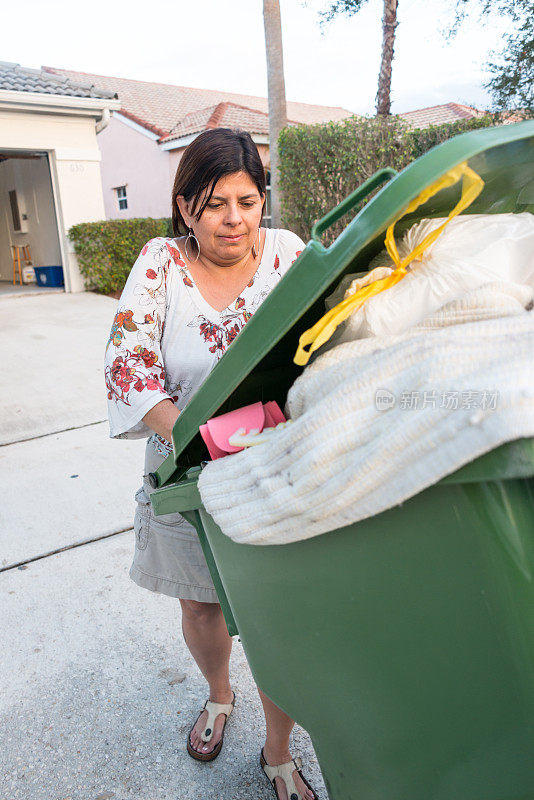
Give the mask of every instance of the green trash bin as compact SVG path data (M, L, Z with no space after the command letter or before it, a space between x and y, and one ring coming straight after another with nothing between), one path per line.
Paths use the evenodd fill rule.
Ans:
M310 733L331 800L522 800L534 797L534 439L510 442L481 457L397 507L347 527L300 542L274 546L239 545L226 538L203 507L196 483L206 451L197 428L212 416L257 400L283 400L299 371L291 362L300 336L322 314L324 297L345 273L364 268L382 247L385 229L421 190L464 160L485 180L485 188L468 213L534 212L534 121L465 134L442 144L398 174L383 169L316 225L311 243L234 342L177 421L173 433L174 452L153 476L152 502L157 515L180 511L196 525L231 633L239 633L256 683ZM318 238L326 228L384 182L388 184L368 202L329 249L323 248ZM456 202L459 190L455 187L441 192L400 225L401 230L424 217L445 215Z

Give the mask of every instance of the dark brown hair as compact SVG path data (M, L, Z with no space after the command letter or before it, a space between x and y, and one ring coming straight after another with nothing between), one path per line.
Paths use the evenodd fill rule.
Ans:
M172 194L172 223L175 236L186 233L188 229L179 210L176 199L181 194L187 202L192 202L192 211L198 221L201 217L213 193L214 187L221 178L240 172L247 173L256 186L261 196L266 194L266 184L264 168L257 148L248 132L226 128L215 128L203 132L185 149L177 169ZM199 202L204 192L204 198Z

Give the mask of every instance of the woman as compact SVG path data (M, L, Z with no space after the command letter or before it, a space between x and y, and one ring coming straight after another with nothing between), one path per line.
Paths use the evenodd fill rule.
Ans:
M105 355L111 437L134 438L149 436L145 460L145 480L136 495L137 507L134 523L137 544L130 576L139 586L181 599L183 638L209 685L209 699L192 728L187 741L188 753L197 760L211 761L221 752L225 725L236 701L229 679L229 660L232 643L195 530L178 513L155 517L150 506L150 488L146 478L172 450L171 433L178 416L231 343L303 249L303 242L289 231L260 228L265 198L265 173L256 147L248 133L218 128L200 134L184 152L176 173L172 197L173 238L158 238L147 242L133 267L121 297ZM289 736L294 722L259 690L265 714L267 734L260 761L280 800L312 800L316 796L289 754Z

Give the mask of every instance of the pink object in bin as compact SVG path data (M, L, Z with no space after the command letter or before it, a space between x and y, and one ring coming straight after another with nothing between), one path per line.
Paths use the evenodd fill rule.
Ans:
M246 433L253 429L261 431L265 428L272 428L281 423L286 422L286 418L275 401L270 401L265 404L258 402L213 418L198 428L213 460L241 451L243 448L230 445L228 440L239 428L244 428Z

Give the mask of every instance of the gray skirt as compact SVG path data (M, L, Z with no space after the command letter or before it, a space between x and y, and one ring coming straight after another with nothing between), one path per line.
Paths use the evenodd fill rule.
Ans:
M153 512L150 500L151 489L146 476L156 470L163 460L149 441L146 446L143 485L136 493L137 506L134 519L135 543L135 552L129 575L135 583L146 589L173 597L195 600L201 602L217 603L218 600L205 558L195 528L178 513L156 516Z

